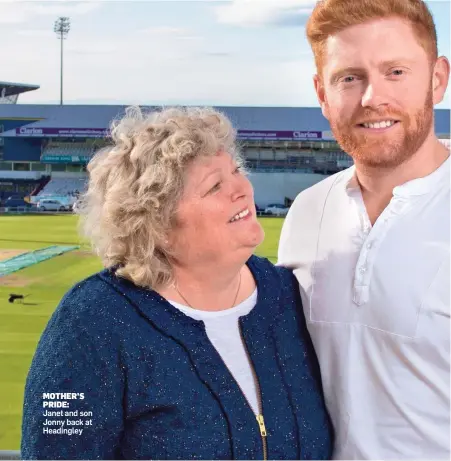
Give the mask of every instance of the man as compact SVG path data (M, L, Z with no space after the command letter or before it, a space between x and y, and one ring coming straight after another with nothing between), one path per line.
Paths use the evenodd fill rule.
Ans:
M279 250L279 264L292 267L299 282L306 317L320 363L326 400L336 433L334 459L449 459L450 403L450 167L449 152L434 135L433 107L444 98L451 66L445 57L438 57L435 26L425 3L420 0L325 0L317 4L307 24L307 35L315 56L317 71L314 82L320 105L340 146L354 159L354 166L327 179L300 194L293 204L283 227Z

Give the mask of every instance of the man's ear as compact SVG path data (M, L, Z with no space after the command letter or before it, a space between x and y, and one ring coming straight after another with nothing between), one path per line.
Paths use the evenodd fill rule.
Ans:
M441 55L437 60L434 66L433 71L432 78L433 100L434 105L439 104L443 100L448 84L450 73L450 64L447 58Z
M317 96L317 98L321 108L323 116L327 119L329 118L328 115L327 104L324 86L322 78L317 74L314 77L314 86Z

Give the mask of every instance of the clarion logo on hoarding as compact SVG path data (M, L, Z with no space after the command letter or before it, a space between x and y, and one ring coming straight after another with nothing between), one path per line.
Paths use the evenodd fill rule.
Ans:
M40 128L33 128L21 127L19 130L19 134L32 135L41 135L43 134L43 130Z
M294 131L293 134L293 138L304 138L302 139L309 138L313 138L317 139L319 137L317 132L308 132Z

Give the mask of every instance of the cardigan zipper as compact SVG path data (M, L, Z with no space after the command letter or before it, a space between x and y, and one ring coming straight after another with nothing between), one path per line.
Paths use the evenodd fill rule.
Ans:
M263 459L266 461L267 459L267 434L264 420L262 402L262 396L261 389L258 377L252 362L249 351L246 344L240 323L238 321L239 332L248 358L252 373L254 377L256 386L258 406L259 414L256 415L257 422L259 427L260 435L262 440L263 452ZM245 397L250 407L249 402L246 397L243 391L237 382L238 386Z
M255 380L257 391L257 398L258 408L259 414L255 415L258 424L260 435L262 440L263 458L264 461L268 461L267 452L267 434L264 419L262 405L262 398L260 384L251 359L247 346L245 342L240 323L238 321L238 326L240 334L244 347L246 354L248 358L251 370ZM234 376L230 373L233 380L234 380L241 392L252 413L255 413L247 397L242 388ZM219 353L219 355L224 365L228 368L223 359Z

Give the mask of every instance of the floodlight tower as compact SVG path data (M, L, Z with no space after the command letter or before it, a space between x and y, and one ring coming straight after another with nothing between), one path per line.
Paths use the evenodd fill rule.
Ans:
M61 46L60 73L60 105L63 105L63 42L69 32L70 28L70 17L59 17L54 24L54 31L57 35L57 37L61 42Z

